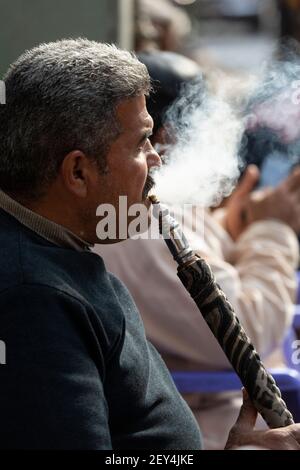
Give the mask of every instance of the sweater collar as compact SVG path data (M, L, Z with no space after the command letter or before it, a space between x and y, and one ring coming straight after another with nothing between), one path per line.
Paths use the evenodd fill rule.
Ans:
M9 196L0 189L0 207L16 219L22 224L37 234L50 242L59 246L72 248L79 251L89 250L93 245L85 241L64 227L30 210Z

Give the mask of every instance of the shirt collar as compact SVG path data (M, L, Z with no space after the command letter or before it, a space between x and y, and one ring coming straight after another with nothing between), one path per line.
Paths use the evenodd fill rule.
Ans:
M22 224L37 234L50 242L59 246L72 248L78 251L82 251L89 250L93 245L82 239L64 227L30 210L9 196L0 189L0 207L16 219Z

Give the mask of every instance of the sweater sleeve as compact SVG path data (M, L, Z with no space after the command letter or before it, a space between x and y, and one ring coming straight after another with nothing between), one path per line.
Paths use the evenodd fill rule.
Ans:
M111 449L111 440L108 423L108 412L103 383L105 375L104 349L108 346L108 341L92 314L84 304L71 296L49 287L30 285L25 285L12 289L1 294L0 330L2 339L6 345L6 365L0 367L0 392L0 448L41 449ZM101 335L104 348L100 345ZM94 334L98 327L99 335Z

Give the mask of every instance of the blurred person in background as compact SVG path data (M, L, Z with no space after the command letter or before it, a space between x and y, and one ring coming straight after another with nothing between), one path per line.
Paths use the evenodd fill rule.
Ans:
M183 9L176 7L173 3L168 0L137 0L136 35L136 42L135 49L137 52L155 49L169 51L179 51L185 39L191 30L191 23L189 17Z
M300 39L300 0L277 0L280 12L281 19L280 22L280 33L282 37L291 37L299 41Z
M199 226L204 222L204 238L194 233L191 220L185 220L184 230L192 248L209 262L218 282L232 303L248 335L267 364L279 364L277 354L292 316L296 287L295 270L300 256L296 235L300 230L300 171L289 177L281 186L269 191L252 192L259 178L259 172L256 166L249 166L226 208L220 209L213 212L207 211ZM148 337L157 348L171 370L214 370L226 369L230 366L223 352L177 277L175 265L163 240L141 240L128 240L115 246L96 245L95 251L103 256L108 268L125 282L132 294L140 310ZM163 144L174 138L164 127L165 110L179 97L182 85L200 77L202 72L196 63L180 55L163 52L144 53L139 56L148 68L155 90L148 99L147 106L154 119L154 129L153 142ZM224 447L226 437L240 407L240 398L234 393L196 394L185 396L199 423L204 436L205 448L220 449ZM146 288L141 288L141 278Z

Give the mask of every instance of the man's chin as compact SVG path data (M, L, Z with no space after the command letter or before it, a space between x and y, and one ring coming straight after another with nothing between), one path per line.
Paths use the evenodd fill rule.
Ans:
M119 206L118 210L112 212L111 217L105 214L102 219L98 221L96 231L97 240L94 242L97 244L113 244L121 242L130 238L135 238L147 232L151 224L152 208L152 203L148 196L147 196L137 201L132 201L125 206Z

